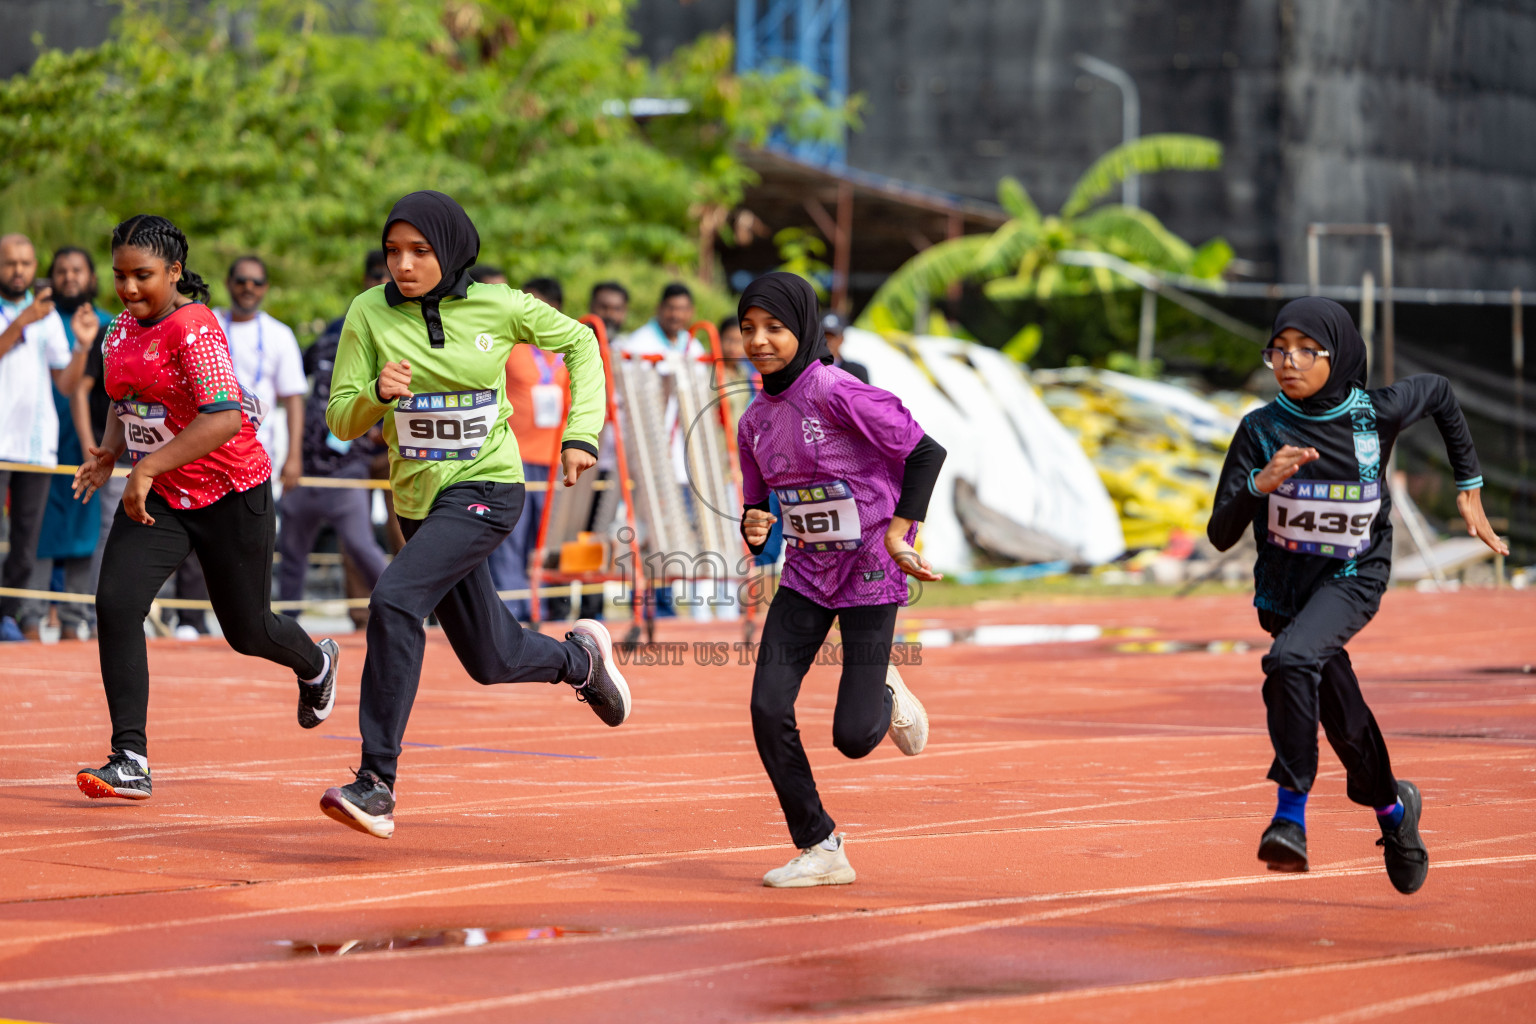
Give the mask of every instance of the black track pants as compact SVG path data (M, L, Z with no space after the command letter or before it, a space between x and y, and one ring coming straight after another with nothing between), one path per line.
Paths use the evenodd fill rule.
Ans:
M751 716L756 747L783 810L795 846L804 850L832 835L835 825L822 806L797 727L794 706L805 674L816 660L835 617L840 622L842 670L833 720L833 745L846 756L859 759L872 751L889 729L893 700L885 682L897 611L896 604L829 609L784 586L774 595L763 627L751 698Z
M1365 700L1344 645L1369 622L1380 606L1380 584L1355 578L1331 580L1318 589L1294 619L1259 610L1260 624L1276 638L1261 662L1266 675L1263 692L1275 757L1267 777L1283 786L1303 793L1311 790L1318 768L1317 726L1320 720L1329 742L1347 771L1347 797L1356 803L1374 807L1388 806L1398 798L1385 740Z
M324 666L323 652L293 618L274 614L270 609L272 557L275 540L275 512L269 481L242 492L234 492L202 509L176 509L152 489L145 503L154 525L134 521L119 507L105 546L96 597L100 666L113 726L112 748L147 755L146 724L149 686L144 621L161 586L193 551L201 560L213 609L229 645L238 653L267 659L306 679L318 675Z
M588 661L585 653L571 644L522 628L497 595L486 560L512 530L524 505L524 485L471 481L443 489L424 520L399 519L407 543L382 574L371 596L366 655L361 680L359 721L363 744L361 767L376 772L392 789L406 726L419 684L425 648L424 618L434 610L445 635L468 674L478 683L556 682L585 677Z
M51 478L47 473L0 471L0 505L9 497L9 551L0 570L0 584L8 588L24 589L29 587L45 513ZM16 618L21 618L24 599L12 597L0 598L0 614Z

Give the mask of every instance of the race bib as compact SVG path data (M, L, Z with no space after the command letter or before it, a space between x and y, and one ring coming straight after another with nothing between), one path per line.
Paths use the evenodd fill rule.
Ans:
M125 401L115 402L114 408L124 428L127 452L131 465L136 465L141 459L164 446L176 434L166 422L167 410L163 404Z
M858 549L862 543L859 511L851 489L846 481L836 480L806 488L775 489L781 508L784 541L787 546L814 551L846 551Z
M404 458L433 461L457 461L473 459L477 456L498 416L499 405L496 390L419 394L398 400L394 416L399 454Z
M1381 484L1377 481L1366 482L1354 481L1287 480L1268 497L1268 541L1289 551L1347 560L1365 552L1371 544L1370 528L1381 507Z
M254 428L259 429L268 411L265 402L254 392L241 386L241 409Z
M552 428L560 425L564 401L564 389L554 384L538 384L531 387L531 398L533 413L534 426L538 428Z

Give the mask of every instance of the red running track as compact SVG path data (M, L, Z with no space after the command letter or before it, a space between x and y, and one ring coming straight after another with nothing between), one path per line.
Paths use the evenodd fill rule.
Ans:
M1421 785L1433 868L1419 895L1397 895L1382 872L1372 814L1347 803L1331 753L1310 808L1311 874L1268 874L1253 854L1273 804L1257 664L1265 641L1244 598L1076 601L911 614L916 625L1083 624L1102 627L1098 639L1035 646L929 645L905 677L931 710L933 738L922 756L904 759L888 742L862 762L843 760L829 744L834 669L814 669L801 699L801 722L827 805L846 833L859 880L852 886L774 892L758 879L793 854L751 741L746 706L751 670L738 666L631 667L636 712L624 728L607 730L561 686L476 687L435 636L403 763L396 838L376 841L324 819L315 803L354 763L360 640L343 640L342 694L334 720L309 734L295 726L293 682L215 642L151 644L154 798L145 804L86 800L72 785L75 768L103 761L108 730L93 644L9 647L0 674L0 1017L44 1022L727 1021L1166 1021L1258 1019L1273 1022L1536 1020L1536 675L1536 597L1489 591L1440 596L1396 592L1351 650L1401 773ZM735 627L663 623L664 639L732 640Z

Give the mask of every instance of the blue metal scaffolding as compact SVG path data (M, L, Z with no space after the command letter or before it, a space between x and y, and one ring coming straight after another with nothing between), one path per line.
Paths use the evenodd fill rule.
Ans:
M848 95L849 12L850 0L738 0L737 27L737 71L773 71L788 65L798 65L816 75L818 95L831 106L840 107ZM834 142L791 142L780 132L775 135L773 146L802 160L824 166L841 166L845 161L846 145L843 137Z

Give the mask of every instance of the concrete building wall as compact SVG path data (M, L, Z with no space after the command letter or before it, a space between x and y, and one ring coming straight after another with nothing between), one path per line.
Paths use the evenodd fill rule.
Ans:
M1084 51L1128 70L1140 87L1142 133L1170 131L1209 135L1225 143L1227 165L1216 174L1169 174L1142 180L1143 204L1194 242L1222 233L1265 279L1305 279L1305 225L1311 221L1386 221L1397 236L1397 281L1408 285L1499 288L1536 283L1536 0L851 0L851 87L864 97L864 129L849 139L849 164L966 195L992 199L999 176L1014 173L1047 212L1057 209L1080 173L1122 137L1119 90L1078 70L1072 55ZM639 0L635 21L645 52L662 57L683 33L733 23L735 6L727 0ZM1330 241L1324 245L1324 277L1354 282L1376 256L1365 242Z

